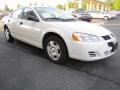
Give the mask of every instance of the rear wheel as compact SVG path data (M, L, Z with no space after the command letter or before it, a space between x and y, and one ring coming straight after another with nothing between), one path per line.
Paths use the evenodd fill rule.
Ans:
M4 29L4 33L5 37L8 42L13 42L14 40L14 39L11 35L9 30L6 26Z
M46 39L44 48L45 50L45 52L49 59L53 62L57 64L65 64L68 58L67 49L65 44L62 39L57 36L53 35L55 36L51 36Z
M107 20L109 19L108 16L105 16L104 19Z
M90 19L88 20L87 21L87 22L91 22L91 19Z

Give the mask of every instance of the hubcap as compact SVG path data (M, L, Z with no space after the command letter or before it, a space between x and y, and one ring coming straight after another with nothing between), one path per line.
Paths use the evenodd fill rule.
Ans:
M48 54L49 55L51 59L56 60L58 60L61 54L61 50L59 44L58 43L54 41L50 41L47 46L47 50Z
M5 29L5 36L7 40L9 40L9 36L10 34L8 30L9 29Z
M105 17L105 20L109 19L107 18L109 17Z

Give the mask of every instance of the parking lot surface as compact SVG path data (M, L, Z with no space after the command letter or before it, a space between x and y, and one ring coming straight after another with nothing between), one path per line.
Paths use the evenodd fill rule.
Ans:
M2 30L0 33L0 90L120 90L120 46L118 49L115 55L103 60L91 62L84 62L70 59L68 63L65 65L57 65L52 63L48 60L45 57L43 50L37 48L19 41L17 40L13 43L7 43L5 39ZM106 22L109 22L103 25L103 26L111 30L116 36L118 40L119 43L120 41L120 24L119 26L120 21L120 17L116 18L118 19L114 19Z

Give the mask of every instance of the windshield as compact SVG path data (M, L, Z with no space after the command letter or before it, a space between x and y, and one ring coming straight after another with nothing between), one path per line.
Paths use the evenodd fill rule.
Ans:
M76 10L73 12L80 13L89 13L87 11L80 9Z
M62 10L57 9L49 7L35 7L36 10L42 19L46 21L56 20L59 21L59 20L62 21L66 21L67 19L67 21L71 20L75 20L75 18L73 16Z

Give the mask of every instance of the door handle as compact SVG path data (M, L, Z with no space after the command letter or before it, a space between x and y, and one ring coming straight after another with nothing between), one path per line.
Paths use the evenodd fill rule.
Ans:
M7 21L10 22L10 20Z
M20 22L20 25L23 25L23 22Z

